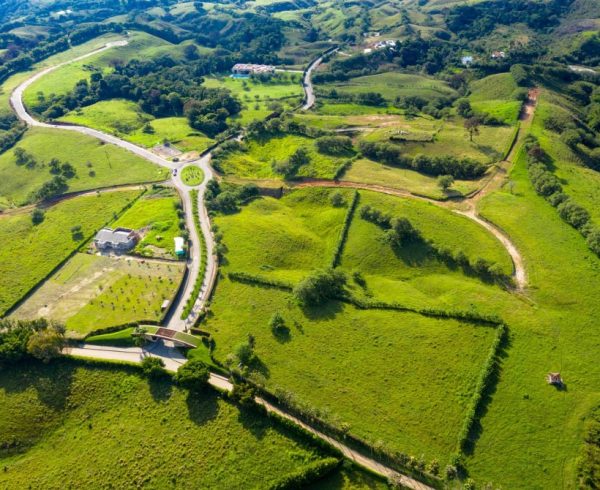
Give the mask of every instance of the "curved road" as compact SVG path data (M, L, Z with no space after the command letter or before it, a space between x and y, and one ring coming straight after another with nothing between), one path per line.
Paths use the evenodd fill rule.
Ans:
M303 80L303 87L305 94L305 100L301 110L305 111L310 109L314 104L316 100L314 93L314 89L311 78L313 72L323 61L324 56L335 52L340 48L335 48L328 51L321 56L314 60L308 67L304 73Z
M127 40L108 43L103 47L69 61L41 70L15 88L10 97L10 102L18 118L30 126L74 131L122 148L135 154L155 164L177 171L177 176L172 176L172 183L182 198L187 227L192 237L188 263L188 272L186 282L176 304L173 308L166 327L177 330L184 330L194 324L213 287L217 271L217 262L214 253L214 243L208 215L204 205L204 194L208 181L214 176L209 164L211 156L209 152L197 161L173 163L148 150L109 134L88 127L66 124L54 124L41 122L28 113L23 102L23 94L28 87L47 74L68 64L79 61L112 48L127 45ZM197 233L203 233L207 249L205 275L200 295L196 300L191 312L185 319L180 319L188 299L192 294L201 269L201 259L202 253ZM181 179L181 169L188 165L196 165L204 171L204 181L197 187L188 187ZM191 195L191 189L198 189L198 205L201 230L196 230Z

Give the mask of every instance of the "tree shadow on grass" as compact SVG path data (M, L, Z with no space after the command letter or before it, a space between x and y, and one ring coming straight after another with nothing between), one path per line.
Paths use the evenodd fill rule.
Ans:
M243 407L238 405L237 407L239 411L238 416L238 420L246 430L248 430L256 439L261 440L265 437L270 426L268 418L263 415L258 414L254 409Z
M219 408L217 396L212 389L207 387L199 391L190 391L186 399L189 419L197 425L202 425L216 418L219 413Z
M482 145L478 143L475 143L474 145L478 151L482 152L484 154L489 158L492 160L496 161L501 159L502 158L502 154L492 147L487 145Z
M343 311L344 307L343 303L339 301L335 301L331 300L324 304L317 306L302 306L301 308L304 316L310 320L321 320L334 319L337 315Z
M291 330L287 327L282 327L273 331L273 336L276 340L278 343L283 344L290 342L292 339Z
M464 449L465 455L473 455L476 444L484 430L481 422L487 413L490 405L493 401L493 397L497 390L498 383L503 370L503 365L505 361L509 356L508 352L512 344L512 336L509 330L505 335L500 345L496 356L497 362L485 389L482 394L482 398L476 412L475 419L469 432L468 439L465 444Z
M256 355L254 355L248 366L248 370L259 373L267 379L270 377L270 371L267 365Z
M171 397L173 390L173 382L166 377L163 378L149 378L148 383L149 389L152 397L155 402L163 402L168 401Z

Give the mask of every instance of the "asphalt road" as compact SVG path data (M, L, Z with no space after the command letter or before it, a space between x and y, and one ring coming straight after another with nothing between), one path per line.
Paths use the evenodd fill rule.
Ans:
M218 266L214 253L214 241L207 211L204 205L204 194L208 181L214 176L210 164L210 153L193 162L171 162L146 149L112 135L91 128L75 125L46 123L39 121L29 114L23 102L23 94L31 84L53 71L68 64L79 61L112 48L126 45L129 41L124 40L109 43L103 47L69 61L58 64L36 73L15 88L10 98L10 102L18 118L31 127L43 127L78 132L124 149L141 157L152 163L165 167L172 171L177 168L177 176L172 176L171 182L181 196L184 208L186 224L190 232L191 246L188 263L189 270L182 294L179 295L173 312L166 327L181 331L193 325L199 314L214 285ZM200 296L196 299L192 312L184 319L180 319L188 299L192 293L201 268L201 246L196 232L203 233L207 250L205 276ZM192 187L185 185L181 179L181 169L189 165L197 165L203 170L205 178L199 186ZM197 189L199 198L198 206L200 217L201 230L196 230L190 193L191 189Z

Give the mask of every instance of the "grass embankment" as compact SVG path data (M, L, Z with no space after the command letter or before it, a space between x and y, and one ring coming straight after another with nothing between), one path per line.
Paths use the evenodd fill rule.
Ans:
M0 259L0 282L0 312L4 312L31 289L36 284L46 276L84 242L84 237L88 237L108 222L139 194L137 190L102 193L94 196L86 196L65 201L46 210L44 220L41 224L33 225L30 214L22 214L0 218ZM71 229L75 226L81 226L81 238L72 234Z
M181 200L174 190L166 188L149 191L119 218L112 226L120 226L141 231L143 236L134 251L145 256L167 256L175 259L174 246L174 238L181 234L180 224L184 224L183 219L178 216L178 211L181 207Z
M168 171L118 147L100 142L93 138L74 132L43 128L31 128L16 146L24 150L35 158L36 164L30 168L26 165L17 165L13 149L0 155L0 194L16 206L21 205L31 200L33 194L46 182L50 181L54 177L47 164L55 157L63 163L68 162L75 168L75 177L67 179L68 192L78 191L123 184L131 184L164 180L168 176Z
M132 335L136 329L132 327L114 332L90 336L85 338L85 342L89 344L118 347L131 347L136 346Z
M65 323L68 330L80 334L137 321L159 321L163 314L161 307L164 300L172 298L182 277L183 264L148 261L144 263L129 259L118 259L85 254L77 254L62 267L13 313L16 318L34 318L42 316Z
M48 366L24 365L0 373L0 442L0 462L5 470L0 476L0 485L10 488L34 487L45 488L80 486L91 488L109 484L116 487L141 486L159 488L174 486L213 488L268 487L288 475L325 459L324 454L314 446L299 439L292 431L261 415L239 409L208 390L200 396L194 396L176 387L168 380L149 381L141 377L138 370L107 367L80 367L66 361L58 361Z

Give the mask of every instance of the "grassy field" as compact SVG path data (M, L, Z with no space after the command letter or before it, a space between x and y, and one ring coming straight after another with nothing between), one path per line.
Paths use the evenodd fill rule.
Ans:
M493 329L425 318L419 315L405 313L359 310L343 304L331 303L319 309L300 309L286 292L235 283L227 279L220 282L211 307L213 315L205 326L212 332L217 344L215 355L222 361L251 333L256 339L255 351L258 358L254 368L270 389L280 388L292 393L297 400L319 409L331 419L349 424L351 433L374 442L381 439L388 447L428 459L446 460L454 449L460 424L482 362L493 335ZM286 337L274 336L269 327L269 319L278 310L291 330ZM235 306L229 300L236 297Z
M172 54L176 47L172 44L162 39L143 32L134 31L127 37L129 45L115 47L84 59L64 66L48 74L30 85L24 94L24 101L27 106L35 109L38 103L38 99L40 92L46 97L53 95L63 95L71 91L79 80L88 80L93 72L98 71L109 74L117 63L125 63L133 58L142 59L152 58L164 54ZM94 50L88 48L88 52L82 50L81 55Z
M330 261L346 211L346 207L334 207L329 200L334 191L326 189L296 191L279 200L268 198L257 199L244 207L240 213L216 217L215 222L224 236L223 242L227 248L225 263L230 270L250 272L287 280L296 280L303 276L307 270L326 266ZM352 192L345 190L344 195L348 202Z
M35 157L37 164L32 168L17 165L13 150L0 154L0 196L4 197L9 204L18 206L30 201L32 193L36 192L43 184L53 178L47 165L53 157L64 163L69 161L76 171L75 177L67 180L70 192L122 184L158 181L166 178L168 171L149 162L127 151L109 144L103 144L95 139L75 132L41 128L31 128L17 146Z
M518 118L521 106L521 102L514 99L513 93L518 87L510 73L503 73L492 75L472 83L470 87L471 91L469 98L472 106L475 111L488 113L509 124L514 124Z
M114 99L109 101L101 101L68 114L60 118L61 121L91 127L111 134L145 147L153 147L168 141L181 151L203 151L214 141L205 135L191 128L185 117L172 117L155 119L150 115L143 112L135 102L119 99ZM146 124L153 129L150 131L144 131Z
M353 163L342 179L347 181L370 184L374 184L408 191L436 199L443 199L447 194L442 191L437 184L436 178L425 175L412 170L404 169L388 166L366 159L359 159ZM467 181L457 180L452 187L450 192L465 194L475 190L481 185L481 181Z
M323 458L323 454L312 446L297 439L289 430L281 428L266 417L243 411L223 400L215 392L207 391L197 398L175 387L168 380L148 382L135 371L116 368L80 367L62 360L49 366L21 366L0 375L0 404L1 408L0 439L5 447L0 454L0 462L6 469L0 476L0 485L9 488L22 488L30 485L37 488L63 488L73 486L95 488L110 485L121 488L135 486L154 488L189 486L197 488L262 488L270 486L283 477Z
M219 77L206 77L204 86L211 88L224 88L229 90L240 99L243 105L241 113L233 119L245 125L255 119L262 119L272 112L270 106L273 102L281 104L286 108L291 108L298 105L303 94L303 90L300 82L301 74L295 73L284 73L284 79L268 82L262 82L249 79L238 79L227 76Z
M141 233L142 237L134 251L145 256L157 256L171 258L175 258L174 247L174 238L180 235L181 231L179 224L180 220L177 214L177 207L181 202L176 192L171 189L166 188L149 191L119 218L112 226L119 226L134 229Z
M183 169L181 173L181 177L184 183L189 186L195 186L199 185L203 182L204 178L204 174L201 168L197 166L193 165L189 165Z
M456 92L444 82L439 80L418 75L394 72L377 74L354 78L347 81L327 84L317 86L318 88L329 89L335 89L338 93L355 95L368 92L379 92L386 100L393 102L397 96L420 96L428 99L443 96L455 96Z
M29 214L22 214L0 218L0 258L1 265L0 312L4 312L50 272L74 250L81 245L82 241L73 237L71 230L72 226L81 226L81 233L86 237L92 234L110 220L140 193L136 191L107 192L96 196L82 197L65 201L46 210L44 222L34 226Z
M310 158L310 163L302 166L298 169L297 176L310 177L332 178L336 170L346 159L322 154L317 152L314 140L303 136L287 134L264 140L250 140L246 142L248 151L232 153L219 165L225 174L243 178L268 179L282 179L282 177L273 170L271 163L285 161L301 146L307 150Z
M84 254L77 254L60 269L14 312L14 317L26 319L44 317L64 323L69 331L79 334L136 321L151 320L160 320L162 316L161 306L164 300L173 298L183 274L183 264L148 261L144 262L128 259L120 259Z

